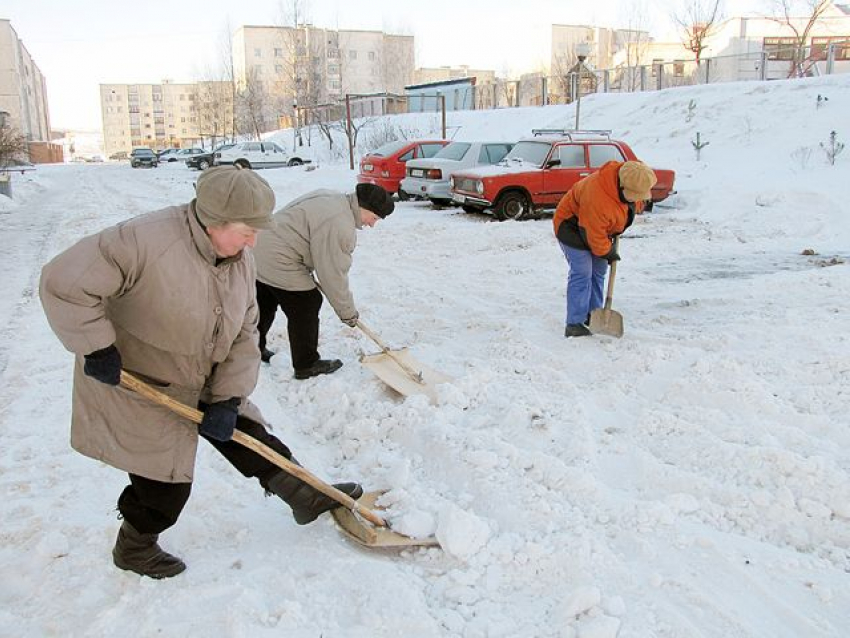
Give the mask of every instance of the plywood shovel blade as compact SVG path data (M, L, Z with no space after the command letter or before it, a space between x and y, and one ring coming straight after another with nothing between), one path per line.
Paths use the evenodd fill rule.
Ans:
M595 310L591 313L591 317L589 326L591 333L612 336L620 339L624 333L624 326L622 314L614 310L604 308Z
M367 547L376 548L394 548L439 546L439 543L435 537L414 538L403 535L385 527L376 527L360 517L351 510L340 507L332 511L333 518L342 532L352 540ZM376 491L363 494L358 500L358 504L377 512L381 511L376 502L383 492Z
M405 349L401 349L361 356L361 362L385 383L396 391L405 396L420 394L427 396L434 403L437 397L436 386L441 383L452 382L451 378L424 365L418 361Z

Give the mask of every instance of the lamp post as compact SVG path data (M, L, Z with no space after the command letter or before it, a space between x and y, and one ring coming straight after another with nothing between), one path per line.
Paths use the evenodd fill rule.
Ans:
M294 121L293 132L293 152L295 152L297 148L299 139L300 138L298 105L297 99L294 99L292 104L293 108L293 117Z
M580 42L575 46L575 51L578 61L578 77L576 93L577 95L576 99L575 130L579 130L580 114L580 103L582 88L582 82L584 62L590 53L590 45L586 42Z

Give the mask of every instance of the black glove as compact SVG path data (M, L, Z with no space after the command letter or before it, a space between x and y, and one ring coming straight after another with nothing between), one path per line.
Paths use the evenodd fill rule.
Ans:
M619 261L620 261L621 257L620 256L616 251L612 249L604 258L608 261L609 265L614 262Z
M84 371L85 374L105 384L116 386L120 384L120 375L122 367L122 360L119 352L114 344L105 348L93 352L85 356Z
M348 318L342 318L341 321L347 325L351 327L356 327L357 323L359 320L359 313L355 312L353 316Z
M241 402L240 398L233 398L210 404L205 410L202 421L199 427L199 432L204 435L212 439L223 442L231 439L237 422L238 408Z

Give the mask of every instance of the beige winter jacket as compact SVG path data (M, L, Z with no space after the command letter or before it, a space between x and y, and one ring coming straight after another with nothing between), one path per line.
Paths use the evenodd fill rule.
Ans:
M356 245L356 230L362 228L359 205L355 194L348 195L330 190L316 190L296 199L274 214L276 228L260 233L254 251L257 267L257 279L262 283L288 291L307 291L316 287L312 274L314 270L322 289L340 319L352 318L357 312L349 286L348 274L352 264L352 254Z
M196 426L125 389L107 385L83 374L84 355L114 343L121 354L124 368L140 376L174 398L194 407L200 399L210 402L236 397L245 398L254 390L258 375L259 357L253 259L247 251L217 263L212 244L189 204L146 214L87 237L53 259L42 271L40 295L49 323L65 347L77 355L75 363L71 444L77 451L128 472L164 482L191 482L198 437ZM255 418L263 419L245 399L243 410Z

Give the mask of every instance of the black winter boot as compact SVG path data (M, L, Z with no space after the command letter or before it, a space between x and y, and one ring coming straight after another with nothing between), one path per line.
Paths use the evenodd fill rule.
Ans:
M266 363L270 363L271 359L276 353L264 347L261 352L261 358L262 362Z
M565 337L569 338L572 337L590 336L592 334L588 327L583 324L567 324L565 328Z
M297 524L302 525L310 523L323 513L341 506L338 502L320 492L298 478L285 472L281 471L268 480L266 489L282 499L291 507L293 515ZM357 483L339 483L332 486L356 500L363 494L363 488Z
M295 369L294 376L297 379L302 380L324 374L330 374L342 367L342 363L339 359L328 360L320 359L307 368Z
M162 550L157 543L158 534L144 534L139 532L124 520L120 529L113 552L114 564L121 569L132 571L138 574L156 579L173 577L183 572L187 568L182 560Z

